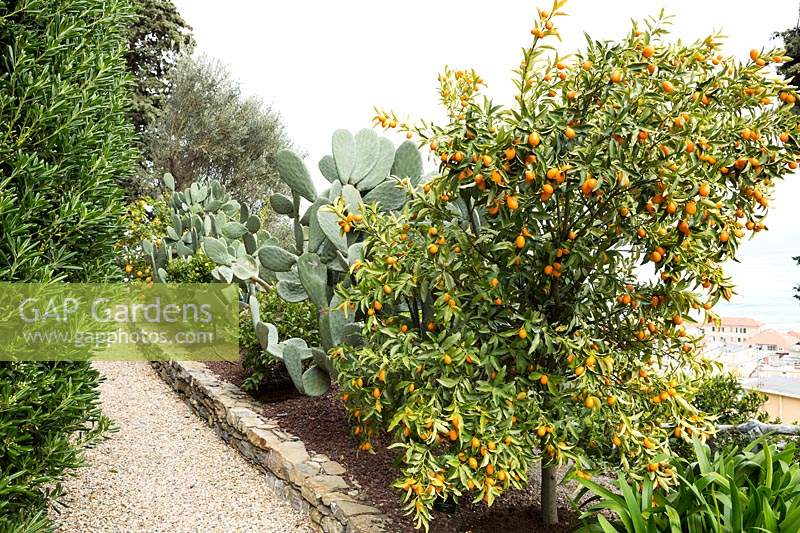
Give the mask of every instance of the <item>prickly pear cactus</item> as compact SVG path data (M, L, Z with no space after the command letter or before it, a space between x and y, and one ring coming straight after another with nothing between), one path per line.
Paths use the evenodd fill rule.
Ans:
M385 211L401 209L406 200L405 185L417 186L422 175L422 159L414 143L405 142L396 150L390 140L379 137L373 130L365 129L353 135L345 130L337 130L332 137L332 154L319 160L319 170L331 186L319 193L304 162L293 152L286 150L277 153L276 160L280 176L290 189L292 195L275 194L270 197L270 205L275 212L293 219L294 245L286 250L260 226L260 220L230 196L218 181L205 185L194 184L182 191L174 191L174 181L168 173L163 181L171 191L172 223L163 239L155 243L148 241L142 243L143 250L150 260L158 281L165 281L164 265L173 258L191 256L201 250L217 265L212 273L218 281L241 284L243 305L249 306L257 337L263 349L283 362L296 388L305 395L322 395L328 390L334 372L327 352L348 337L350 331L361 330L352 317L338 308L341 302L333 292L338 283L349 283L348 268L361 257L361 235L354 231L350 223L359 219L362 204L376 204ZM287 303L310 299L319 310L320 347L311 347L299 337L279 340L277 330L260 312L255 292L273 288ZM309 204L301 211L305 200Z
M328 388L319 381L328 380L333 370L326 353L345 338L348 330L353 328L352 317L337 308L340 302L333 292L337 283L348 283L347 275L350 265L359 259L362 236L352 231L351 221L359 219L362 205L375 203L383 210L401 209L406 200L406 192L398 181L405 180L416 186L422 175L422 160L414 143L406 142L396 150L390 140L380 137L372 130L364 129L354 135L345 130L337 130L332 136L332 154L321 159L317 167L331 186L324 191L317 193L308 169L300 158L291 151L284 150L276 156L280 177L291 189L291 198L280 194L273 195L269 201L275 211L293 219L296 253L272 248L260 256L261 264L271 269L280 265L277 288L281 298L293 302L309 297L320 311L320 338L322 351L300 345L299 339L289 339L272 344L267 334L265 348L274 355L285 358L287 352L294 361L286 366L297 388L308 394ZM301 361L314 361L308 370L299 375L298 357ZM301 199L311 203L300 215ZM257 329L275 330L272 325L260 326L256 323ZM288 345L295 346L286 351Z

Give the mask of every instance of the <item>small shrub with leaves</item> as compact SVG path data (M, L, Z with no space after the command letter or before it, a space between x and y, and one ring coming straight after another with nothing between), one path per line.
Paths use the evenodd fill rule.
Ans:
M731 374L712 375L699 383L699 392L692 402L698 409L705 413L715 416L717 424L742 424L754 418L765 423L767 415L759 410L766 400L766 396L762 393L744 389L738 379ZM713 449L721 449L731 445L741 449L752 440L751 436L745 433L733 432L723 432L713 436L709 443ZM694 453L690 443L683 442L676 449L679 454L686 458L691 457Z
M123 238L115 245L119 251L117 262L122 272L123 280L132 281L152 282L153 272L150 263L142 252L140 244L143 239L158 241L166 234L166 221L170 220L171 214L166 198L155 199L151 197L143 197L128 203L121 219L121 224L125 228Z
M699 391L692 403L703 412L715 416L717 424L732 425L743 424L751 420L757 420L761 422L768 422L768 414L761 410L767 399L766 395L758 391L745 389L737 377L731 374L712 375L699 384ZM731 447L742 449L752 441L752 434L735 431L718 432L708 441L713 451ZM794 442L796 446L793 462L800 462L800 437L783 435L768 435L764 438L781 448L789 442ZM675 450L686 459L694 453L692 447L683 441Z
M177 258L169 262L166 267L167 277L166 281L170 283L215 283L211 273L216 266L214 262L205 255L201 250L195 255L182 258Z
M94 441L109 428L109 420L102 415L96 387L100 380L99 373L86 362L3 362L0 366L0 481L0 531L31 531L34 523L45 523L47 501L62 496L60 481L70 470L83 466L82 448Z
M748 531L793 532L800 531L800 465L791 463L796 447L791 443L781 450L763 437L754 441L741 451L731 448L713 454L708 446L695 439L693 445L695 454L693 458L672 463L680 482L673 491L658 490L649 477L633 486L622 473L616 483L619 494L589 480L579 479L584 488L595 493L598 499L582 517L588 522L579 532L632 532L639 533L662 532L735 532ZM650 468L659 469L658 458L654 458ZM606 517L608 512L613 514L612 521Z
M168 222L172 219L167 197L155 198L147 196L133 201L127 205L123 218L123 223L126 228L124 245L139 246L142 240L158 238L166 234Z
M743 388L738 378L731 374L713 375L702 382L693 402L696 407L703 412L717 416L717 422L721 424L740 424L752 419L757 419L761 421L766 421L766 414L760 411L767 398L764 394L757 391L747 390Z
M316 307L308 300L296 303L289 303L280 298L275 291L256 292L262 315L270 320L275 326L281 338L300 338L312 345L318 337L318 313ZM242 311L240 318L239 341L242 366L248 375L242 385L245 390L252 391L257 390L262 384L278 381L285 381L289 379L283 364L263 349L255 333L251 314L249 308Z

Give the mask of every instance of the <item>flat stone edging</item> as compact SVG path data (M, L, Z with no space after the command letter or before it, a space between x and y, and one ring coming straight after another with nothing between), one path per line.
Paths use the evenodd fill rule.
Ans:
M150 363L157 372L223 440L236 449L248 460L265 472L267 484L273 492L290 503L293 508L308 514L314 524L325 533L371 533L392 531L392 522L378 509L359 498L358 491L342 477L346 470L342 465L321 454L310 454L302 440L282 430L276 421L259 415L257 403L238 387L219 378L202 363L187 361L155 361Z

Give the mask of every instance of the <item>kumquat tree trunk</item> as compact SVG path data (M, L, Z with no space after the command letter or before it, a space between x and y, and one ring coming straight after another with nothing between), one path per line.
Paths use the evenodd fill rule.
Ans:
M570 465L569 475L584 478L611 469L624 471L631 480L653 479L659 490L668 490L678 481L671 465L678 441L715 432L711 419L692 405L697 383L710 369L685 327L685 320L715 320L712 305L733 292L720 264L735 257L741 241L762 230L774 183L797 166L797 116L790 112L797 95L772 68L785 60L782 50L752 50L745 64L721 54L717 34L687 45L668 41L664 15L634 26L618 43L589 40L586 48L566 58L541 43L559 33L554 25L564 1L558 0L549 12L540 11L516 76L517 102L507 109L482 96L483 80L473 70L446 70L440 77L440 97L451 119L447 125L408 122L379 109L377 121L417 136L440 158L439 172L418 189L402 182L414 199L401 214L384 214L366 205L356 228L367 233L362 259L351 267L355 282L340 295L365 321L359 342L340 347L334 355L343 397L363 451L370 451L377 432L387 432L404 454L397 488L420 527L428 527L435 500L466 498L489 505L507 489L525 487L530 466L541 460L545 522L557 523L554 466ZM356 207L338 204L342 218Z

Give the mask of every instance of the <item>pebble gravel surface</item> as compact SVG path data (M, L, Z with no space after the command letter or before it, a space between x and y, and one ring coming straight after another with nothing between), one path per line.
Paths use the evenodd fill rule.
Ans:
M50 509L58 532L266 532L311 532L310 520L274 495L266 486L264 475L226 444L159 378L148 364L143 362L95 362L107 379L100 388L104 411L120 429L107 439L85 452L88 466L77 471L77 475L65 481L64 507Z

